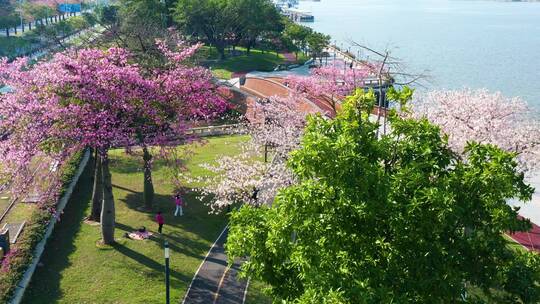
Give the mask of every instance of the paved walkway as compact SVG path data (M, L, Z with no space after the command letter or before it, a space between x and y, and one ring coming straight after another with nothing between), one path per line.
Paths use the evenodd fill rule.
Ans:
M224 250L224 245L228 235L228 227L226 227L213 245L197 271L181 304L244 304L248 284L246 280L239 280L238 277L241 261L237 261L230 268L227 263L227 257Z

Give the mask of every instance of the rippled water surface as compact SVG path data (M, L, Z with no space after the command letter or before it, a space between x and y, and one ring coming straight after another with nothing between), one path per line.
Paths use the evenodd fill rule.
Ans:
M499 90L509 96L521 96L540 111L540 2L456 1L438 0L322 0L319 2L300 2L300 8L313 12L316 21L309 25L320 31L331 35L338 44L348 45L345 41L352 40L380 49L388 47L393 49L393 54L407 62L410 70L417 71L430 70L432 88L486 87L492 90Z

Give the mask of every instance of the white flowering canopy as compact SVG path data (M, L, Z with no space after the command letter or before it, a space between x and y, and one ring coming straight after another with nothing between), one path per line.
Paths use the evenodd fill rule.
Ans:
M433 91L420 96L413 102L412 107L413 112L416 117L425 117L432 122L440 126L443 132L449 136L449 143L454 152L461 153L467 142L471 141L494 144L507 151L515 152L520 165L524 171L533 172L540 169L540 122L534 118L533 114L527 103L520 98L508 98L499 92L492 93L485 89L474 90L468 89L453 91Z
M202 198L209 198L209 205L213 212L218 212L235 203L243 203L258 206L265 204L270 205L279 190L296 182L294 175L286 166L286 161L290 152L299 146L305 125L308 112L301 108L300 96L291 95L287 97L272 97L258 102L254 109L260 119L247 125L245 130L239 130L240 133L248 133L251 138L242 148L242 153L233 157L223 157L217 160L216 164L203 164L204 168L210 171L213 175L203 178L202 183L206 185L201 191ZM263 157L263 153L268 153L272 157ZM267 158L267 163L263 160Z

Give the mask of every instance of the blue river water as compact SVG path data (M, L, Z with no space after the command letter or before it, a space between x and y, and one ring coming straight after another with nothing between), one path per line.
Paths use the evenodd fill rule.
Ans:
M487 88L494 91L499 91L508 96L520 96L534 108L540 111L540 2L461 1L441 0L322 0L318 2L301 1L299 8L312 12L315 17L315 22L306 24L321 32L331 35L334 42L347 48L350 40L379 50L390 49L393 55L403 60L408 71L421 72L428 70L429 78L428 88L438 88L453 89L466 87L475 88ZM351 52L357 55L358 49L351 48ZM365 58L368 54L364 52L359 54Z

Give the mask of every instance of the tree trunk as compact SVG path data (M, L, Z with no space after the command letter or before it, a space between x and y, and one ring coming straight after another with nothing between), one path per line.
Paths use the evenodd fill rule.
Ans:
M9 34L9 28L7 28L5 30L6 32L6 36L9 37L10 37Z
M154 190L152 179L151 170L151 164L152 156L149 152L146 146L144 145L143 150L144 170L143 168L144 176L144 191L143 195L144 199L144 203L146 210L151 210L153 206Z
M246 48L246 55L250 55L251 49L251 47L252 49L251 44L248 44Z
M114 239L115 221L115 212L114 199L112 189L112 183L111 174L109 168L109 161L108 156L106 150L101 156L102 171L103 179L103 201L101 214L101 218L102 240L104 244L112 244L116 241Z
M90 220L98 222L100 221L102 206L103 194L103 176L102 169L101 158L98 152L96 150L95 157L94 180L93 186L92 203L92 208L91 213L89 217L89 221Z
M225 53L225 49L224 46L216 46L216 48L220 56L220 60L224 60L226 57Z
M29 27L30 32L32 29L32 22L30 21L28 25Z
M16 36L18 32L17 26L14 26L14 32Z

